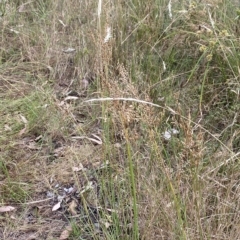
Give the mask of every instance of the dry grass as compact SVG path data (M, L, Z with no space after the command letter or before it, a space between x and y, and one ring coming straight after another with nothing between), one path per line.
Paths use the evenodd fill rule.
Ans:
M238 3L220 0L199 2L168 0L152 1L45 1L41 0L25 2L19 1L0 1L0 22L1 28L0 49L0 206L14 206L15 210L0 214L0 238L5 240L24 239L206 239L240 239L240 193L239 154L240 150L239 113L239 64L240 36ZM57 203L62 203L59 209L53 211Z

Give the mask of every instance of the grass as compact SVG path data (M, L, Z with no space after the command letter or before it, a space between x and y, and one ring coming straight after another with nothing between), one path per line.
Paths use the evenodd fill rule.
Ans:
M22 239L172 239L240 239L239 223L239 154L240 150L239 113L239 68L240 56L239 5L237 1L216 0L212 1L171 1L161 0L148 2L140 0L124 1L34 1L27 2L19 1L0 1L0 101L0 206L15 206L15 211L1 213L0 238L5 240Z

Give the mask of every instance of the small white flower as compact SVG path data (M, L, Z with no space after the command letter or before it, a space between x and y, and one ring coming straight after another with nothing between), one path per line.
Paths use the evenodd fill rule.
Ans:
M163 135L164 139L166 140L170 140L171 138L171 132L169 131L165 131Z
M174 135L179 133L179 131L173 128L172 130L171 128L171 131Z
M165 140L170 140L173 134L174 135L175 135L179 133L179 131L173 128L172 129L166 130L163 134L163 136Z

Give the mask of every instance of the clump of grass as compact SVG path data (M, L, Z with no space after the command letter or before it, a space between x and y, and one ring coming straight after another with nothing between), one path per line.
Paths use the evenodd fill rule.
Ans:
M111 112L111 118L115 119L110 130L115 132L111 141L127 141L131 139L130 143L134 158L131 162L136 172L132 174L134 181L129 180L129 184L134 183L132 192L136 184L137 198L131 197L132 201L137 200L137 205L133 203L132 207L134 213L134 206L138 206L138 225L134 227L134 231L140 231L140 236L153 238L157 236L170 239L205 238L217 231L214 219L210 220L215 227L210 229L201 221L206 217L211 219L209 213L208 196L212 194L214 186L210 179L216 179L210 176L206 177L207 173L216 174L220 167L214 167L218 160L214 157L210 160L209 155L214 156L221 148L229 157L234 154L233 161L237 159L236 148L233 152L233 146L228 144L236 138L226 132L236 133L237 125L233 121L236 117L239 98L238 94L231 94L234 90L229 82L239 85L237 68L239 60L237 53L239 47L236 32L230 27L235 20L226 14L223 22L219 16L231 9L232 5L222 4L216 13L213 5L209 7L206 3L185 5L170 2L173 15L162 22L149 20L153 17L167 15L167 2L161 1L163 12L157 12L154 5L148 13L144 13L144 3L137 2L134 9L130 4L125 8L121 8L121 14L116 16L120 19L115 27L116 35L115 41L110 42L113 56L112 68L118 69L117 76L114 71L102 76L102 81L107 82L108 96L117 98L126 96L144 100L151 99L163 106L161 111L151 109L149 116L147 109L133 103L119 103L108 103L103 113ZM162 135L167 128L176 128L180 130L180 134L169 141L164 140ZM121 16L129 16L131 30L125 30L126 37L119 36L126 20ZM119 72L119 64L114 59L121 59L127 74ZM225 176L229 175L229 169L224 168ZM221 235L229 234L222 228ZM221 189L224 185L218 185L217 192ZM222 136L214 137L220 131ZM105 52L105 47L101 46L101 51ZM220 221L226 226L223 217ZM109 67L109 59L105 63ZM159 29L164 30L159 35ZM101 58L103 66L105 59ZM134 115L130 110L134 108ZM191 230L192 225L197 227ZM149 223L146 228L145 221ZM152 120L159 117L158 121ZM222 181L218 178L218 184ZM116 82L111 81L116 78ZM135 235L134 239L139 238ZM226 28L230 33L224 30Z
M239 48L238 13L235 9L236 3L217 0L196 2L188 1L160 1L152 3L144 1L83 2L74 1L68 2L37 1L24 4L20 1L8 3L2 0L0 11L2 23L1 40L0 60L1 66L0 114L1 118L1 157L0 162L1 204L17 204L24 207L46 196L46 191L60 196L57 186L74 186L76 192L65 199L57 213L44 211L44 206L38 206L39 216L38 221L45 217L50 219L54 230L54 219L64 215L65 219L60 221L72 226L69 238L104 239L239 239L239 209L238 189L239 169ZM26 234L16 228L14 236ZM73 199L78 206L74 209L69 206ZM59 237L61 233L57 232L49 237ZM31 208L26 208L24 214L31 212ZM10 231L4 236L12 236ZM46 233L48 228L41 230Z

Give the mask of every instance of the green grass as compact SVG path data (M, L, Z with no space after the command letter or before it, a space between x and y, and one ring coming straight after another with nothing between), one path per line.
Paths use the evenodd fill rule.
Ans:
M212 1L175 1L157 0L148 2L140 0L122 1L39 1L27 2L19 1L0 1L0 144L0 206L14 206L16 210L1 215L1 225L0 238L6 240L34 238L57 239L64 233L68 235L68 239L140 239L239 239L239 164L240 136L239 128L240 54L239 7L237 1L216 0ZM61 197L64 197L58 210L51 211ZM73 53L63 52L69 48L75 48ZM172 134L168 140L164 135L168 131ZM85 102L90 99L98 99L97 101ZM176 134L171 133L173 129L178 130ZM73 186L73 192L66 193ZM105 101L108 96L112 99Z

